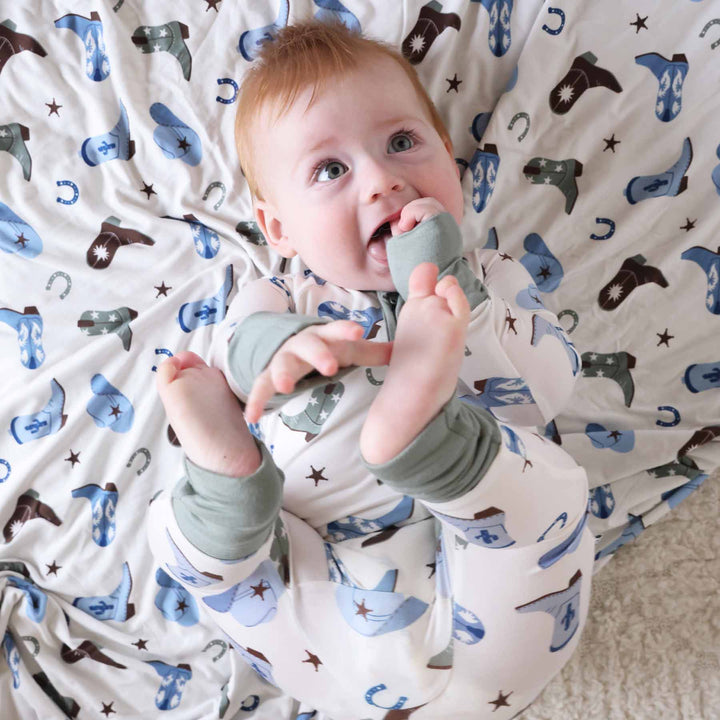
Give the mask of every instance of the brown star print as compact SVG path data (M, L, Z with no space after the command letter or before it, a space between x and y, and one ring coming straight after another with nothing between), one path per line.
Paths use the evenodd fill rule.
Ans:
M74 453L71 448L69 451L70 453L70 457L66 458L65 461L70 461L73 468L76 463L80 463L79 456L80 452Z
M64 107L61 105L57 105L55 101L54 97L52 103L45 103L50 109L50 111L48 115L48 117L53 114L56 114L59 118L59 114L58 112L59 108Z
M512 691L507 694L503 694L503 692L499 690L499 694L497 699L488 703L495 705L494 712L501 707L512 707L506 700L512 695Z
M367 607L366 608L364 598L360 604L356 602L357 610L356 615L362 615L366 621L367 619L367 614L373 611Z
M140 189L140 192L142 192L146 193L148 201L150 199L151 195L156 194L158 194L153 190L153 185L149 185L143 181L143 188Z
M263 601L264 599L264 592L271 588L270 586L265 584L262 579L259 584L251 587L253 591L251 597L260 596Z
M317 672L319 665L323 664L317 655L314 654L307 650L304 651L308 654L308 658L302 661L304 663L308 663L312 664Z
M161 296L162 295L166 297L169 290L172 289L172 286L166 286L163 280L161 286L154 286L154 287L158 292L156 296L156 298Z
M316 487L318 486L318 481L323 480L328 481L328 478L324 477L323 473L325 469L325 467L317 471L311 464L311 474L305 477L308 479L313 479Z

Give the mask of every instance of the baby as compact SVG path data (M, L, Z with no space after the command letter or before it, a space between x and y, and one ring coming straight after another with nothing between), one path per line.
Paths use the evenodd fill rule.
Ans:
M210 365L193 353L181 352L158 367L158 391L185 453L185 478L151 504L150 541L160 564L192 592L248 663L270 683L335 720L394 718L471 720L514 717L527 706L573 654L588 611L594 540L585 525L588 486L585 473L560 447L534 429L549 422L569 398L579 366L578 355L520 263L491 249L464 253L459 226L463 215L463 190L448 133L410 65L395 50L336 25L311 22L284 28L246 75L240 96L236 135L241 164L252 193L256 219L269 245L285 258L299 257L308 269L258 280L239 289L215 338Z

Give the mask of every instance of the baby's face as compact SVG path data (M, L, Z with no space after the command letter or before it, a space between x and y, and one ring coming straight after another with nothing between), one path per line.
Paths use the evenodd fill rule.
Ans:
M287 114L273 123L268 112L261 115L255 130L255 151L259 180L265 200L256 202L256 215L267 240L286 258L297 253L315 274L334 284L356 290L394 290L383 243L391 234L377 229L389 222L395 230L401 209L413 199L433 196L460 222L462 218L463 199L458 170L449 145L442 140L404 71L391 58L375 58L326 89L307 110L311 89L302 92Z

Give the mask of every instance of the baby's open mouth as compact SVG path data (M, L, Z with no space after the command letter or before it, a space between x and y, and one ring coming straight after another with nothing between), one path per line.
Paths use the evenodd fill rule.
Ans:
M368 254L376 260L386 264L387 262L387 257L386 242L392 237L390 222L388 221L379 226L372 235L368 243Z
M388 221L379 226L375 231L369 240L383 239L387 239L385 236L391 235L391 231L390 222Z

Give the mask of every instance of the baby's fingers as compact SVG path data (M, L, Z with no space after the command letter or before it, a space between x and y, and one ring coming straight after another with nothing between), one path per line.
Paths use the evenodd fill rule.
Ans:
M245 417L247 422L252 423L259 422L266 404L275 393L276 391L270 370L267 369L257 376L248 397L245 409Z

